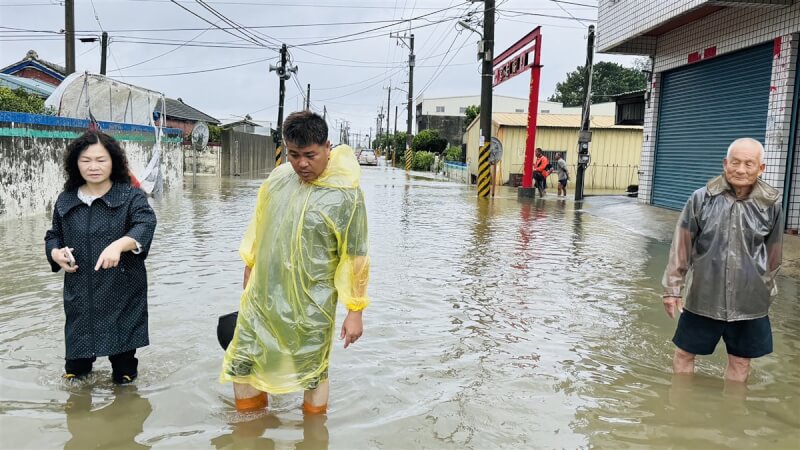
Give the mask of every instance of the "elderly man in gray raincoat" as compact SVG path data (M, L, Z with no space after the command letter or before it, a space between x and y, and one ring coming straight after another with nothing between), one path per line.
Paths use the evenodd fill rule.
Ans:
M732 143L723 162L724 172L693 193L684 208L676 228L663 281L664 290L663 303L668 315L673 318L680 313L677 329L673 338L676 349L673 361L675 374L692 374L694 369L695 356L712 354L721 337L725 341L728 357L725 379L744 383L749 375L751 359L772 353L772 334L768 313L773 296L777 293L775 278L781 264L782 254L783 217L780 192L759 178L764 170L764 148L760 142L749 138L741 138Z

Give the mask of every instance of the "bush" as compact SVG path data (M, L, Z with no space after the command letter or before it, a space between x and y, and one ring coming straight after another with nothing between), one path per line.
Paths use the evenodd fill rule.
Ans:
M454 146L446 150L444 154L444 159L447 161L455 161L459 162L462 161L462 148Z
M44 103L44 99L40 98L33 94L31 94L20 88L13 90L6 87L0 87L0 110L5 111L21 112L25 113L42 114L45 112Z
M430 152L424 151L420 151L413 154L412 166L412 170L425 171L430 171L435 159L434 154Z
M447 140L441 137L437 130L428 129L422 131L413 138L412 145L414 152L421 151L426 151L436 153L441 153L447 148Z

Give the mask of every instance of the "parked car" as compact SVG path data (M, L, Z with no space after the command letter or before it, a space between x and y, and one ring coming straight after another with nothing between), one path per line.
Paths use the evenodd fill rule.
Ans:
M377 165L377 159L373 149L364 149L359 153L358 157L358 161L360 165Z

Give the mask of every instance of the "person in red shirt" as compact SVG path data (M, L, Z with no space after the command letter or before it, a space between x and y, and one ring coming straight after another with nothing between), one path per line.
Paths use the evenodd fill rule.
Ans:
M546 193L546 179L549 174L550 163L547 157L543 153L541 148L537 148L535 151L534 170L533 174L534 182L534 187L538 189L540 196L544 197Z

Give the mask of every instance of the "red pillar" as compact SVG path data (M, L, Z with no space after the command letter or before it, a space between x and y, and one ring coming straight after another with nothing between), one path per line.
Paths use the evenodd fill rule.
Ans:
M534 51L534 63L531 69L531 73L528 122L528 129L523 170L522 188L532 188L532 179L536 138L536 131L538 111L538 101L541 69L540 60L541 35L537 36Z

